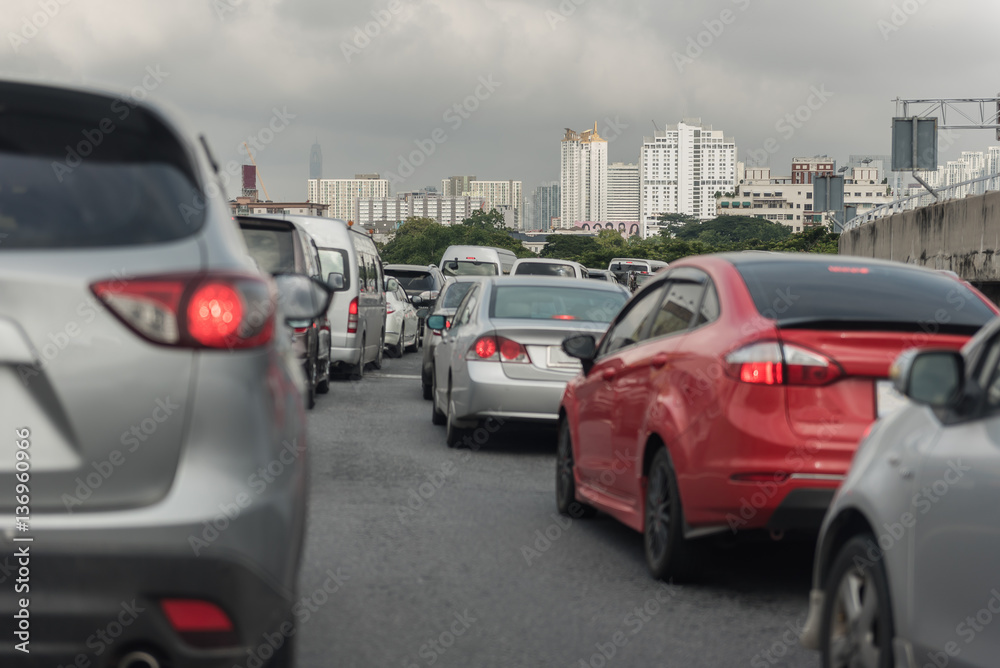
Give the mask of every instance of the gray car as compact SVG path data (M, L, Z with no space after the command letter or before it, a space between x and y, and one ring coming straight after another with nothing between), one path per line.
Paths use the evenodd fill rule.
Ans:
M429 315L441 315L446 318L445 325L450 327L450 319L454 314L459 304L465 296L472 284L481 279L473 276L459 276L451 279L443 288L434 303ZM443 334L441 330L435 331L426 326L426 318L424 322L423 347L423 354L421 374L421 381L423 398L428 400L432 398L432 378L434 362L434 352Z
M300 274L272 279L257 270L222 197L207 148L188 139L155 107L99 91L0 81L0 427L6 440L0 466L0 554L14 557L24 582L8 577L0 592L0 611L17 626L0 640L0 666L229 667L249 661L273 667L293 666L296 588L306 518L305 379L284 318L316 318L329 301L329 289Z
M613 285L585 279L531 276L519 277L483 278L471 288L459 306L449 328L445 329L445 316L431 316L428 320L429 328L443 333L434 355L434 373L432 377L432 419L435 424L447 424L447 446L458 447L478 423L489 418L556 424L558 408L567 381L581 369L580 362L562 351L561 344L566 337L580 333L602 334L628 297Z
M1000 655L1000 633L989 624L1000 614L1000 584L997 577L997 557L1000 553L1000 376L1000 320L994 320L969 341L961 353L945 350L909 350L898 357L890 373L896 390L909 398L899 409L875 423L858 448L849 473L825 516L817 548L808 622L802 636L804 646L821 650L824 667L961 666L966 668L996 666Z

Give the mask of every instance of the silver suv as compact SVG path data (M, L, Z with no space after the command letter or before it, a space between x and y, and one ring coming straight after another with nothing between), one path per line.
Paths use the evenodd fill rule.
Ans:
M189 667L246 665L292 666L294 631L293 603L305 525L306 478L303 374L284 317L313 317L323 311L330 292L306 276L264 277L255 267L222 198L205 195L218 185L206 149L188 140L154 107L98 91L0 81L0 454L0 558L6 574L14 563L25 581L21 587L8 577L0 589L0 665L179 666Z

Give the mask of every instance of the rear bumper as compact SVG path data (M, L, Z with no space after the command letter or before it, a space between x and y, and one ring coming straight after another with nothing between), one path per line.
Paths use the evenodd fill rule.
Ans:
M361 357L360 341L358 341L356 346L342 347L331 347L330 354L330 364L356 365Z
M189 555L170 558L146 555L51 553L42 534L32 545L39 551L31 556L30 595L30 655L14 649L13 632L4 633L0 648L0 664L44 667L88 665L95 667L113 666L129 651L144 650L171 666L228 668L246 663L251 655L269 656L271 650L295 639L292 625L293 594L280 588L247 564L231 559ZM159 600L171 597L189 597L209 601L221 607L234 623L239 645L202 650L183 641L172 629L160 607ZM11 622L18 605L11 585L0 592L0 610L5 626Z
M568 380L560 381L522 380L509 378L504 372L500 362L468 362L469 386L465 398L457 397L456 406L460 419L466 420L493 417L527 421L556 422L558 418L559 405Z
M773 511L767 524L767 528L772 530L809 529L817 529L821 526L822 522L835 494L836 488L811 488L801 487L790 491Z

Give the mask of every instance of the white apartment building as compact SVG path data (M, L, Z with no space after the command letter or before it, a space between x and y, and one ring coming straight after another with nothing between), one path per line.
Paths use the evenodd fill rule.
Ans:
M496 181L474 180L468 183L469 192L459 194L487 200L486 210L496 209L503 212L508 210L513 212L516 229L524 229L523 208L522 181ZM505 213L505 218L509 215Z
M640 182L639 177L639 165L635 163L614 162L608 166L608 222L635 222L639 221Z
M567 128L561 143L560 182L560 225L564 228L572 228L577 221L608 222L607 179L607 141L598 135L595 122L594 129L577 132Z
M700 119L684 119L681 123L666 127L664 131L656 131L653 137L644 137L640 155L640 219L642 228L651 223L655 224L659 215L665 213L684 213L704 220L717 216L715 192L732 192L736 182L736 146L733 139L725 137L722 131L702 124Z
M335 218L357 221L357 212L353 205L357 198L385 198L389 196L389 180L378 178L377 174L370 175L356 175L354 179L308 179L308 202L330 205L325 215Z
M717 202L718 213L758 217L789 226L793 232L800 232L809 227L828 223L831 216L813 213L813 183L796 183L792 176L771 178L770 168L747 168L743 182L729 194L728 190ZM873 168L853 168L845 179L844 192L845 205L854 207L858 215L892 201L892 197L887 195L888 185L880 182L878 169Z
M392 197L370 198L358 197L355 204L357 212L356 223L369 226L386 222L401 222L412 216L430 218L443 225L459 224L477 210L487 211L485 199L466 196L452 197L443 197L435 193L407 193Z

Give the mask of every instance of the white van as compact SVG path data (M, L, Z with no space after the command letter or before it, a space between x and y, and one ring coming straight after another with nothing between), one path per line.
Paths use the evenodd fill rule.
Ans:
M568 260L545 258L520 258L515 261L510 275L542 275L573 278L589 278L588 269L578 262Z
M636 272L655 273L658 269L669 266L667 262L662 261L634 258L614 258L609 262L608 270L614 273L617 280L624 285L628 283L630 272Z
M439 267L445 276L476 275L509 275L517 257L512 251L506 249L494 247L463 245L454 245L447 248L440 262Z
M268 217L292 220L306 230L315 241L318 249L323 278L329 279L330 274L338 273L343 275L344 290L335 292L327 313L331 324L331 346L330 355L331 373L355 379L363 377L365 364L372 363L375 368L381 368L386 328L386 306L382 260L370 235L351 229L344 220L330 218L284 214L274 214Z

